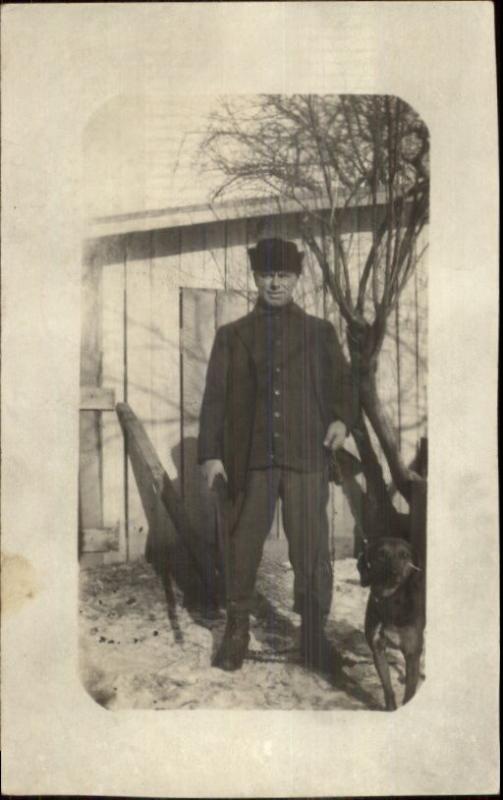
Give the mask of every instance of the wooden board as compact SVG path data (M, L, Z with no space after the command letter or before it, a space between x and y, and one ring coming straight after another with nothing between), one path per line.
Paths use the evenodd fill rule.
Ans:
M124 399L125 381L125 320L124 316L125 302L125 266L123 260L103 266L102 288L102 389L113 394L117 403ZM126 536L125 459L124 439L117 418L115 411L101 414L103 505L103 521L105 527L118 530L119 542L118 551L109 553L105 556L104 561L122 561L128 558L128 544Z
M174 229L159 229L151 231L152 259L152 263L161 270L165 276L167 286L178 292L180 285L181 243L181 229Z
M225 287L226 283L227 255L227 223L223 222L218 222L207 226L205 240L207 250L206 273L212 272L216 277L216 286ZM206 277L204 282L201 286L206 285Z
M322 318L326 317L326 309L321 270L314 254L307 245L298 239L298 247L304 254L302 274L299 283L300 302L305 310L309 313Z
M420 426L418 396L418 387L417 339L416 332L417 313L415 291L415 283L412 279L405 288L400 298L399 311L399 324L398 328L399 340L398 350L400 369L400 427L401 451L406 463L410 463L415 456L419 437L421 433Z
M80 410L110 411L115 409L115 393L113 389L91 386L80 386Z
M177 459L177 453L180 448L181 425L180 414L180 291L172 287L171 266L163 258L160 262L154 257L151 267L151 302L152 324L151 359L151 421L150 434L152 443L158 458L170 479L175 492L181 497L181 474ZM174 540L175 534L171 518L165 515L157 502L157 514L163 527L164 533L170 540Z
M119 547L119 532L118 528L104 528L100 529L83 529L82 534L82 551L84 554L93 553L103 553L109 551L118 551Z
M153 261L151 272L152 301L151 305L152 321L151 360L150 364L151 372L151 428L150 433L155 449L173 481L178 475L174 459L174 452L180 441L180 330L179 326L180 306L180 291L171 287L169 272L165 264Z
M149 527L147 557L162 578L168 592L172 576L187 593L189 582L193 583L190 574L195 572L205 600L213 605L216 599L215 573L212 562L205 557L204 549L200 545L200 536L192 526L183 504L161 463L143 425L126 403L121 403L116 407L122 429L128 440L131 465ZM182 544L181 550L176 546Z
M128 247L126 273L127 317L126 333L127 375L127 401L150 435L152 427L151 378L152 344L151 283L151 260L137 259L133 249ZM144 555L148 527L147 520L130 462L128 460L127 494L129 558L134 559Z
M151 270L152 302L152 326L153 334L151 367L152 371L152 439L161 460L170 478L181 491L181 477L175 463L181 436L180 401L181 396L180 349L180 281L182 236L180 230L160 230L153 233L153 253Z
M212 510L211 499L202 484L197 461L197 440L199 429L199 417L209 357L215 334L216 294L213 290L193 290L184 288L182 292L182 330L181 351L183 375L182 382L182 436L179 467L182 477L182 496L188 513L193 525L206 541L211 542L215 540L215 516Z
M81 528L98 527L103 526L102 482L101 477L101 449L100 412L94 411L81 411L79 415L79 519Z
M102 527L103 523L102 488L101 481L101 437L99 412L91 410L80 411L79 420L79 516L81 528ZM84 262L81 301L81 348L80 381L82 385L98 387L101 367L101 269L95 258Z
M85 261L83 265L81 299L81 342L80 385L98 386L100 374L101 344L101 278L102 272L100 264L94 257L91 261Z
M215 268L215 263L211 252L208 248L208 237L206 225L196 225L181 229L180 288L223 288L221 271Z
M216 318L216 326L217 328L227 323L235 320L248 313L248 299L245 292L235 291L227 291L223 292L216 292L215 306Z
M240 292L245 299L250 288L250 275L249 260L247 252L247 229L246 220L236 220L231 225L227 225L225 287L226 291Z

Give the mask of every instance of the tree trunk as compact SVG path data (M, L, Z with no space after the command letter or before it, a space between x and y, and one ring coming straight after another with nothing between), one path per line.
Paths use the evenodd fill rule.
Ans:
M417 474L406 465L401 455L397 442L395 432L385 411L377 392L375 369L367 373L360 372L360 398L362 407L374 430L390 468L391 475L397 489L409 503L411 496L412 482L422 480Z
M381 536L397 535L401 534L400 522L398 513L394 507L384 479L383 471L376 454L362 413L352 432L361 460L362 468L366 482L366 491L362 499L361 524L366 538L370 539Z

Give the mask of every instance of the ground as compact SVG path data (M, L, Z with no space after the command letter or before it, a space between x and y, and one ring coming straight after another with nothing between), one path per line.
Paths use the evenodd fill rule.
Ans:
M298 646L300 619L291 609L293 575L287 561L269 556L263 560L258 581L249 652L242 669L234 674L211 667L211 658L222 637L225 624L225 612L209 615L184 608L179 601L175 613L168 614L165 595L160 581L147 561L82 570L80 594L80 659L82 680L87 690L96 701L108 709L184 709L203 708L226 709L383 709L382 691L363 632L363 622L368 590L361 588L354 558L344 558L335 562L334 599L327 627L328 637L343 658L343 679L336 684L333 678L307 670L300 663ZM400 653L390 652L389 656L393 681L399 702L403 693L403 665Z

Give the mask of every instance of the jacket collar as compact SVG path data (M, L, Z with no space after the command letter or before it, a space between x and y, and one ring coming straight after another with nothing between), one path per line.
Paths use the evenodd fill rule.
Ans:
M270 319L277 311L266 304L257 302L255 306L245 317L238 321L235 330L236 334L246 348L253 360L254 353L255 333L257 323ZM277 310L284 314L300 317L307 317L306 313L293 301L287 305Z
M279 307L274 307L269 305L259 298L257 301L255 306L251 313L254 317L267 316L271 317L278 316L282 316L294 314L304 315L303 311L294 301L290 301L287 305Z

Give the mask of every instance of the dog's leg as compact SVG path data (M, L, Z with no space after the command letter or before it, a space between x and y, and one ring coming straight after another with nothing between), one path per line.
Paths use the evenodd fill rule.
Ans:
M375 667L381 681L384 693L385 707L387 711L396 710L397 706L395 695L392 686L390 672L385 650L385 646L380 634L380 626L379 621L375 619L371 610L367 606L367 613L365 623L365 634L370 648L372 652Z
M396 710L397 706L395 695L392 687L389 666L386 656L385 647L380 637L378 635L374 640L372 648L374 663L383 687L385 702L385 707L387 711Z
M420 664L420 653L413 653L405 656L406 670L405 691L403 701L404 704L408 702L415 694L419 678Z
M423 642L423 638L421 633L414 625L401 630L400 641L400 648L405 659L406 670L405 689L403 704L407 703L415 694L419 680L420 666L420 659Z

